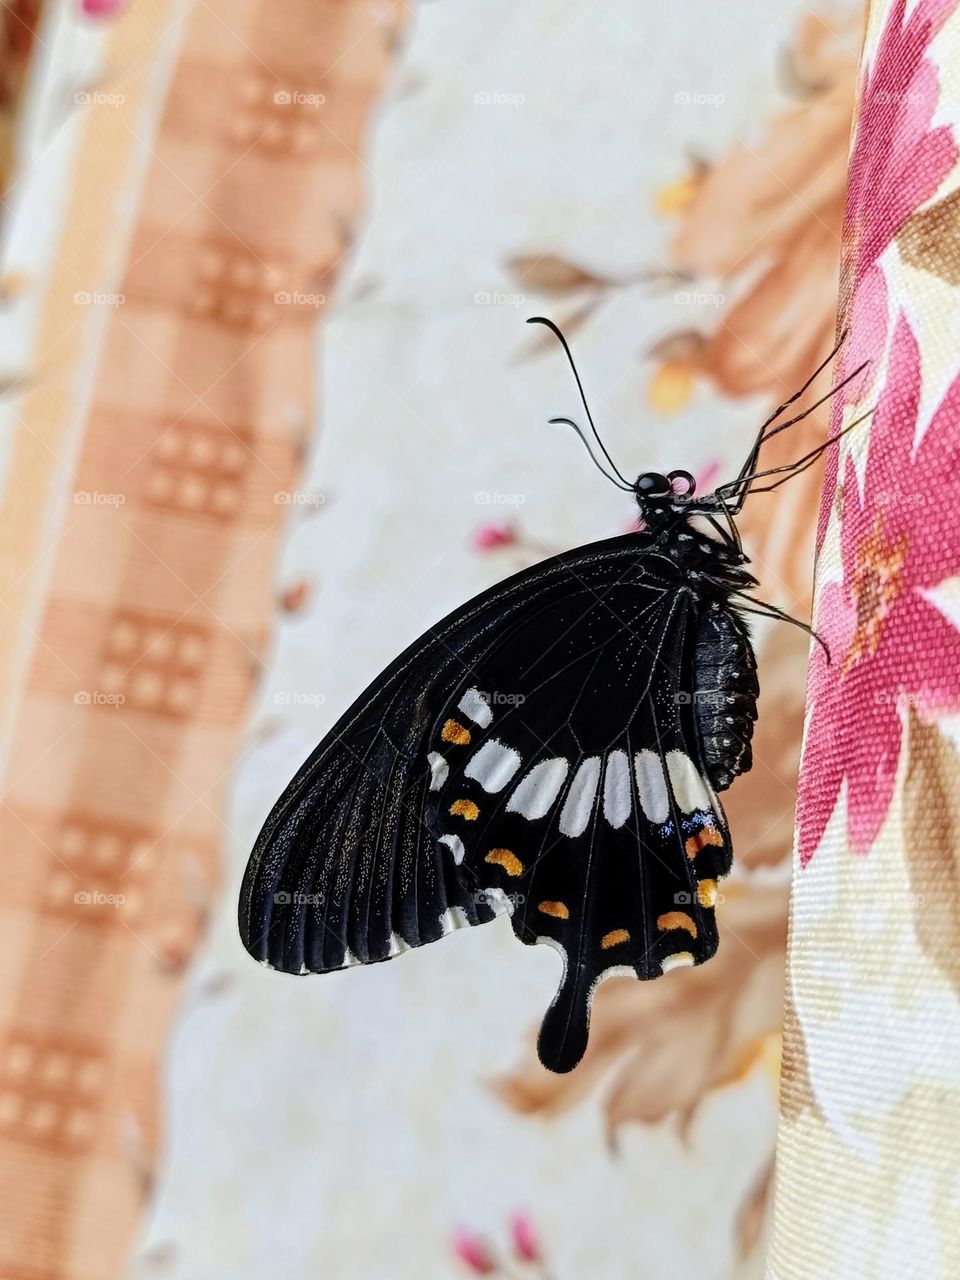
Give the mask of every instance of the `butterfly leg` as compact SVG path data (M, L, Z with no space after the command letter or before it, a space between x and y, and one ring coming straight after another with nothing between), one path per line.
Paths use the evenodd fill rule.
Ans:
M873 413L872 408L845 427L829 436L817 447L793 462L754 473L745 477L741 488L735 496L731 510L734 516L739 513L751 489L751 484L757 479L773 475L782 475L783 478L770 485L751 490L755 493L769 492L810 466L833 444L857 426ZM716 491L718 499L723 500L723 492L730 486L723 486Z
M819 643L824 649L828 662L831 658L829 647L819 634L808 624L796 618L768 602L760 601L750 596L743 597L761 608L756 608L737 603L737 608L739 612L786 622L798 627Z
M733 485L741 483L753 470L763 443L777 432L801 420L810 410L792 419L778 427L769 436L765 434L767 430L785 410L805 393L819 375L833 359L844 342L846 335L845 330L830 353L801 387L777 407L762 425L750 452Z

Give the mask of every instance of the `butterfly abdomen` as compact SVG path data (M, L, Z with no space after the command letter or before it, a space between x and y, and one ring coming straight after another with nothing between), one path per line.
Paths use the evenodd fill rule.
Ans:
M702 613L698 624L696 646L694 703L705 763L711 783L717 791L727 788L736 776L749 770L752 765L751 741L757 713L758 684L755 659L746 624L731 608L717 601Z

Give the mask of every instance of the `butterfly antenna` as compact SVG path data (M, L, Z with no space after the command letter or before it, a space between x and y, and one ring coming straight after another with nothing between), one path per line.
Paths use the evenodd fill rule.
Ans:
M608 472L599 461L594 453L586 436L581 428L576 423L569 419L561 417L549 419L549 423L553 425L562 424L570 426L578 435L597 469L612 483L617 487L629 492L633 492L633 487L624 481L623 483Z
M544 325L552 331L560 343L566 355L575 379L583 406L591 429L598 445L616 475L631 489L633 489L626 477L622 474L606 448L598 432L592 417L581 380L568 344L561 331L555 323L546 317L535 316L527 319L527 323Z

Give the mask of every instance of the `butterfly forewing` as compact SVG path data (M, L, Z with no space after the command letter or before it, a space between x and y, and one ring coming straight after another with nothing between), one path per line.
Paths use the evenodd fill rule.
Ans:
M586 590L603 591L637 565L637 539L629 535L566 553L509 578L444 619L401 654L340 718L295 776L268 816L251 855L239 897L239 924L242 942L256 959L288 972L325 972L355 961L385 960L402 949L435 940L464 918L470 923L491 919L494 913L483 903L477 904L455 866L422 821L429 780L430 737L437 715L484 656L516 627L555 601Z

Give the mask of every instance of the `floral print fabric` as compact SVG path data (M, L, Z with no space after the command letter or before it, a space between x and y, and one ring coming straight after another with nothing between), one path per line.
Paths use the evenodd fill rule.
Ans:
M828 464L820 524L814 624L825 645L812 651L799 800L781 1119L770 1274L775 1277L952 1276L960 1272L952 1137L960 1110L960 1016L958 1006L957 832L960 827L960 541L956 513L960 440L960 363L957 358L960 270L957 220L960 8L955 0L893 0L872 5L863 55L844 228L839 329L846 334L836 380L850 379L834 399L832 429L845 431Z

